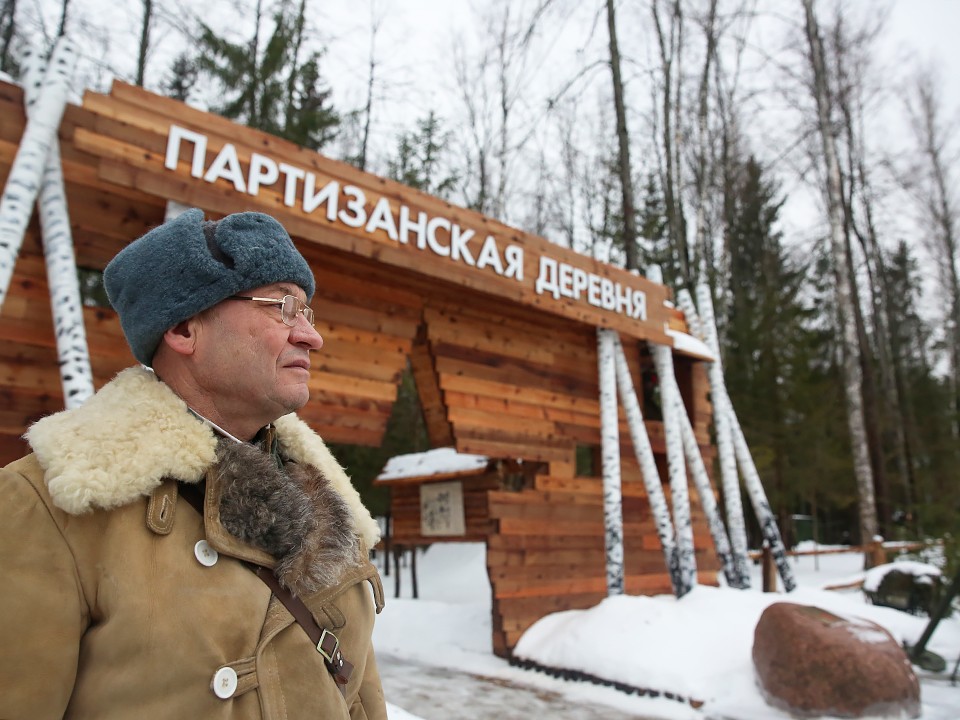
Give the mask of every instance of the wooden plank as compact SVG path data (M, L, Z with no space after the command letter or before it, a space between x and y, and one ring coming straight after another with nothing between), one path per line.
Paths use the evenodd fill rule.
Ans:
M537 475L535 479L535 489L547 493L558 493L585 494L602 497L603 493L603 483L602 478L581 477L568 478L556 477L545 475ZM647 497L645 486L639 482L625 482L621 484L622 497Z
M504 383L488 381L449 372L452 368L440 358L437 362L441 388L445 391L450 390L469 394L484 395L497 398L539 404L576 411L587 414L599 414L599 399L575 397L561 393L541 390Z
M393 403L396 398L397 389L395 384L359 378L348 377L343 375L324 372L312 372L307 387L312 391L326 391L341 395L353 395L364 398Z
M454 391L445 391L444 396L448 405L468 409L480 410L511 417L547 420L555 423L562 422L599 428L599 416L575 412L570 410L528 403L517 400L512 400L481 395L477 395Z
M432 447L441 447L452 446L454 442L453 430L447 415L447 408L440 387L435 365L435 359L427 340L425 328L421 325L410 354L410 365L420 401L428 437Z
M479 351L475 351L441 342L431 342L431 347L436 358L438 372L463 375L487 381L521 386L545 392L550 392L588 399L599 398L595 373L583 374L582 368L573 373L553 367L544 366Z
M484 455L492 458L507 459L522 459L529 461L549 462L557 460L565 460L571 452L563 448L548 447L517 442L498 441L468 437L463 438L458 436L456 440L456 449L460 452Z
M545 550L550 551L572 549L597 548L603 549L604 545L603 535L507 535L502 533L490 538L488 548L495 550L524 551L537 550Z

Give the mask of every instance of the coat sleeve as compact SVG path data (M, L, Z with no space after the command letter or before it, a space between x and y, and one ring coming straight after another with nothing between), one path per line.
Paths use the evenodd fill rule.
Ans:
M0 520L0 577L4 583L0 596L0 705L0 717L13 720L23 718L37 719L62 718L72 693L76 677L80 642L88 616L72 554L50 510L27 478L9 468L0 469L0 497L3 503L3 516Z
M371 647L367 655L364 666L364 675L358 693L357 700L350 709L351 720L387 720L387 713L385 699L374 653Z

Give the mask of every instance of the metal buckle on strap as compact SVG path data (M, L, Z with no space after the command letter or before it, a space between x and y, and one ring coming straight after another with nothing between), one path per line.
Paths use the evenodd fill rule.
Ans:
M326 629L323 628L319 642L317 644L316 649L327 662L334 665L334 658L337 654L339 649L339 641L336 635ZM332 650L326 651L323 646L328 637L333 639L334 644Z

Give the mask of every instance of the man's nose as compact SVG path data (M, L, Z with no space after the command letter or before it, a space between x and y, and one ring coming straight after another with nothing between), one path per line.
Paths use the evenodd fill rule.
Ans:
M302 314L298 314L296 323L292 329L290 335L290 342L306 347L310 350L320 350L323 345L323 339L319 332L309 323L305 319Z

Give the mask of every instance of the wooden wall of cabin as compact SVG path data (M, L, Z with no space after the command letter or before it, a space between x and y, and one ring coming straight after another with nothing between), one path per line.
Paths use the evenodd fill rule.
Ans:
M497 530L489 512L488 492L501 489L501 479L495 471L463 477L443 477L442 482L461 482L464 510L465 534L461 536L441 537L422 535L420 488L427 482L410 482L402 480L388 481L383 484L390 488L391 502L391 543L419 547L438 542L484 542Z

